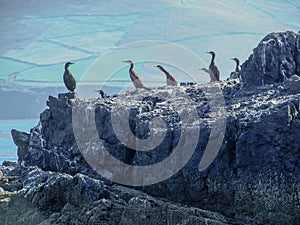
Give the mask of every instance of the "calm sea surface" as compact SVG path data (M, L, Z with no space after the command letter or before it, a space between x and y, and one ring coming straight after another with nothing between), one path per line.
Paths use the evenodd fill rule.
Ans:
M38 119L26 119L22 120L0 120L0 166L4 160L12 161L17 161L17 148L13 142L10 131L12 130L10 129L15 129L21 131L23 131L29 133L30 129L36 125L37 125L38 121Z

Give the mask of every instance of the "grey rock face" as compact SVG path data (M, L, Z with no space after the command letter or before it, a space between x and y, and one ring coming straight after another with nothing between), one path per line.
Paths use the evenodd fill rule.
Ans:
M278 83L282 82L290 77L295 74L300 75L300 34L290 31L279 33L272 33L267 35L259 44L253 51L253 53L248 59L242 66L241 77L243 84L245 88L250 88L254 86L264 85Z
M294 75L292 76L284 82L284 84L287 89L288 94L296 94L300 92L300 77L296 75Z
M139 187L146 193L189 205L220 212L228 216L241 219L243 223L276 224L276 220L283 224L296 224L300 219L299 187L300 181L300 115L300 95L298 73L299 65L299 35L291 32L269 34L258 46L242 68L241 74L242 80L239 84L237 80L224 82L180 87L155 89L148 91L127 92L108 99L90 100L79 99L74 96L61 95L57 98L49 96L48 107L41 115L39 124L31 130L28 150L19 160L25 166L37 166L44 170L66 173L72 176L78 173L87 175L91 178L102 180L106 184L112 184L94 171L83 158L74 137L73 126L82 129L81 138L86 141L86 149L100 150L96 140L90 140L92 133L82 125L96 124L99 139L114 158L126 163L141 166L152 165L169 157L181 138L181 125L179 114L189 112L192 107L191 102L195 104L199 121L193 120L189 121L191 127L200 129L197 146L193 155L187 164L169 179L154 185ZM123 144L118 137L128 137L128 132L119 132L112 127L112 116L114 112L122 119L126 108L130 112L126 121L134 135L142 139L149 138L150 131L157 135L166 134L162 143L149 152L135 151ZM199 163L202 158L212 133L212 127L226 117L224 138L216 158L206 170L199 171ZM164 119L166 127L157 122L158 129L151 129L150 120L160 117ZM226 112L220 107L213 108L213 103L223 95ZM72 121L72 110L78 106L80 120ZM208 89L220 88L221 92L215 92L211 101ZM212 135L214 140L221 136L221 132L217 132ZM94 161L103 160L100 154ZM283 68L288 79L283 79ZM95 111L95 120L92 116L91 111ZM135 178L133 173L131 178Z
M18 158L23 158L28 150L29 144L30 135L24 132L23 132L18 131L14 129L10 131L14 142L17 147L18 145L18 148L17 152Z
M238 218L245 214L252 214L259 215L256 220L270 222L269 211L273 211L277 217L283 210L289 221L298 221L299 204L298 200L291 197L297 192L297 186L287 184L289 179L294 185L299 184L300 168L298 162L300 158L300 135L298 131L300 127L299 110L300 94L288 95L289 86L275 85L255 88L250 91L237 91L236 84L229 83L222 83L222 89L225 94L227 114L226 133L220 151L212 165L205 171L199 172L198 167L207 143L210 132L210 127L215 120L211 113L204 91L204 86L198 85L188 88L178 87L178 91L187 92L194 100L199 102L198 113L201 119L201 131L198 145L193 156L183 169L171 178L161 183L140 188L153 196L165 198L190 205L221 212L228 216L234 214ZM41 114L40 124L32 130L29 147L26 156L20 159L25 165L35 165L45 170L64 172L74 175L80 172L94 178L103 180L109 184L87 164L78 150L72 130L71 111L72 103L82 107L84 113L82 117L85 121L88 117L85 110L91 104L96 106L95 110L99 136L111 154L119 160L137 165L153 164L166 158L178 142L180 134L177 120L165 104L165 98L147 98L147 102L132 100L138 97L143 100L145 92L132 94L128 93L111 100L78 100L71 102L51 97L48 102L49 108ZM130 117L130 123L138 135L146 137L149 127L144 121L159 115L165 115L165 119L173 128L172 132L167 132L165 141L150 153L135 152L122 145L116 137L111 125L110 115L112 106L118 107L123 104L134 110ZM177 97L167 99L171 102L181 105L183 109L189 109L185 100ZM161 91L165 94L165 90L153 90L151 94L156 95ZM284 204L287 198L290 198L289 205ZM267 206L261 207L265 202L269 202ZM277 193L275 198L271 193Z
M228 224L228 220L220 214L194 208L188 208L161 200L152 197L142 192L116 185L111 186L105 185L102 181L96 180L81 174L72 175L53 172L45 172L35 167L26 168L19 168L22 172L20 179L24 186L17 192L12 193L6 192L0 192L0 220L5 224L76 224L80 225L85 224L101 224L106 225L113 224L151 224L156 225L163 224L208 224L217 225ZM7 167L0 167L0 171L5 169L7 177L10 173Z

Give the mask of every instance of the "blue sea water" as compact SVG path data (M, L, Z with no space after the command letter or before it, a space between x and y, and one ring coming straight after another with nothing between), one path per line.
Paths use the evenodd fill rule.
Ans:
M10 131L13 129L19 130L20 131L29 132L31 128L38 124L38 120L36 119L21 119L19 120L0 120L0 166L5 160L10 161L17 161L17 147L13 142Z

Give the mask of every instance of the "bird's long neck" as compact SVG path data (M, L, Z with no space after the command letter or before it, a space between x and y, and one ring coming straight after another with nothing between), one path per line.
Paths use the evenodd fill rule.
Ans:
M129 71L132 71L134 66L133 62L132 64L131 62L130 65Z
M211 72L207 69L205 68L201 69L207 73L209 73Z
M236 60L236 67L235 71L238 72L240 71L240 64L239 60Z
M69 73L69 65L66 65L65 67L65 71L68 71Z
M160 67L160 70L166 74L167 76L170 75L168 71L167 71L162 67Z
M214 64L215 54L212 54L211 64Z

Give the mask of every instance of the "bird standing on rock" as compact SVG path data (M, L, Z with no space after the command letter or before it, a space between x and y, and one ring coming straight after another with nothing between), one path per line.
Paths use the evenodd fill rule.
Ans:
M238 58L232 58L230 59L236 62L236 64L235 71L231 72L230 77L229 75L229 79L235 79L239 78L239 74L241 70L240 62Z
M70 62L67 62L65 65L65 70L63 76L64 83L66 87L70 92L74 92L74 91L76 87L76 81L72 73L69 69L69 66L75 63Z
M101 90L95 90L95 92L96 92L100 95L102 99L111 97L105 93L104 92L104 91L100 89ZM96 98L99 99L99 98L100 97Z
M124 61L122 62L128 63L130 64L129 73L131 80L133 83L136 89L141 88L143 88L147 90L151 90L150 89L145 87L142 82L140 75L135 71L133 70L134 64L131 60L126 60L128 61Z
M212 82L217 81L216 77L215 76L211 70L205 68L202 68L198 70L202 70L209 74L211 80L209 81Z
M158 66L154 66L157 68L161 70L161 71L165 73L166 77L166 81L167 85L172 86L178 86L178 82L177 81L174 77L173 75L172 75L161 66L160 65L156 65Z
M230 59L236 62L236 65L235 72L239 73L241 70L240 62L238 58L232 58Z
M214 74L216 80L219 81L220 79L220 72L214 61L215 60L215 56L216 56L215 52L211 51L206 53L210 54L212 57L211 62L209 66L209 70L213 72L212 73Z

